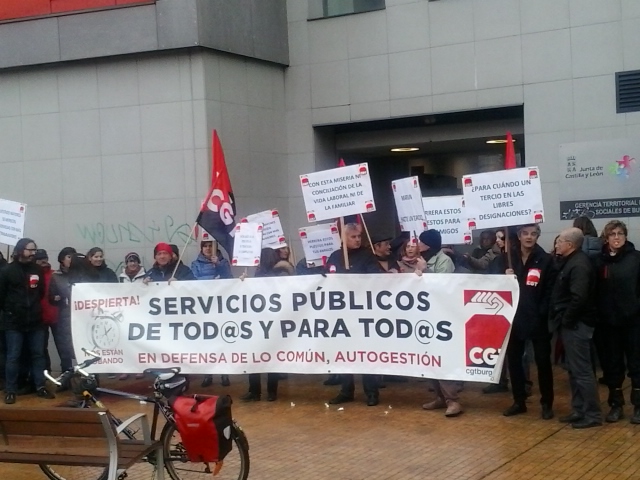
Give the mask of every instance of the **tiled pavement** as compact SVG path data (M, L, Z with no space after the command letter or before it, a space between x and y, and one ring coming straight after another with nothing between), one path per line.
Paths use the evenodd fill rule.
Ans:
M322 387L322 377L291 375L289 379L281 382L278 402L234 403L234 416L244 428L251 445L251 480L377 480L444 479L448 480L477 479L640 479L640 427L628 424L631 407L626 407L627 418L618 424L580 431L554 421L541 421L536 391L528 404L529 413L505 419L500 412L512 402L509 394L481 395L481 384L467 384L461 398L466 412L458 418L446 419L441 411L429 412L421 410L421 403L432 398L424 382L412 379L407 383L388 383L381 396L381 405L367 408L359 391L357 401L345 405L341 412L334 406L327 408L324 403L337 392L338 387ZM0 464L0 480L29 480L45 477L36 467ZM556 368L556 416L569 413L568 386L565 372ZM105 403L117 414L124 416L148 408L134 402L104 397ZM232 376L232 387L210 387L206 392L227 392L237 399L246 390L246 379ZM147 391L148 382L141 380L118 381L110 380L103 386L122 387L140 393ZM57 405L68 397L60 396L55 400L40 400L33 397L20 397L13 409L25 405ZM129 479L150 477L132 472ZM601 387L601 401L606 399L605 388ZM198 377L195 391L201 391Z

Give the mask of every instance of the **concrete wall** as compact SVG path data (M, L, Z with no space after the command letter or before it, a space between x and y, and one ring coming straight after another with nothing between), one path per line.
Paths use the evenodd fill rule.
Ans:
M313 126L425 114L524 104L524 113L527 165L540 165L547 222L543 227L550 244L554 232L568 224L559 220L558 187L559 172L558 145L576 141L634 137L640 133L640 113L616 114L614 72L640 68L640 3L636 0L481 0L386 0L386 10L308 22L306 1L287 0L291 67L285 72L290 166L298 171L309 171L315 168L314 139L310 131ZM634 238L640 237L640 218L630 218L628 222ZM295 210L293 222L304 223L304 216Z

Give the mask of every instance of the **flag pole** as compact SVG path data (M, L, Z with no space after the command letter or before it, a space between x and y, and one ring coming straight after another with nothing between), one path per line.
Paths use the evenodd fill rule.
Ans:
M357 214L359 215L366 233L369 243L371 249L373 254L375 255L375 251L370 234L369 233L366 223L362 214Z
M346 240L346 235L344 217L340 216L340 225L342 246L343 252L345 269L348 270L350 269L349 265L349 261Z
M180 262L186 250L186 248L190 242L193 237L197 224L198 226L197 222L194 222L194 224L186 241L184 246L183 247L175 266L171 276L171 278L174 278L176 272Z
M516 167L515 149L513 143L513 139L510 131L507 131L507 140L505 156L505 170L513 169L517 168ZM511 254L509 231L509 227L505 227L505 252L507 256L507 263L509 269L513 270L513 263L512 259Z

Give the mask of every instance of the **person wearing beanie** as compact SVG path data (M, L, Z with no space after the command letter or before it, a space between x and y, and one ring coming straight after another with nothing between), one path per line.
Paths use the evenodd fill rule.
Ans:
M35 242L29 238L23 238L17 241L12 257L14 261L0 271L0 330L4 331L6 342L6 367L5 404L13 404L16 400L18 378L20 373L20 359L24 348L30 352L32 379L36 387L36 396L43 398L56 398L46 389L44 373L46 362L44 351L45 339L45 329L42 320L42 306L41 301L45 295L45 287L43 271L33 260L37 249Z
M155 262L152 268L147 273L143 281L146 283L153 282L162 282L176 280L180 281L196 279L191 270L191 269L178 260L170 244L162 242L156 245L154 249L154 258Z
M42 268L45 287L45 296L41 299L42 311L42 319L45 326L45 344L44 342L45 351L46 369L51 372L51 363L48 351L49 337L50 327L53 327L58 321L59 313L57 308L49 303L48 296L53 273L46 250L42 249L38 249L34 256L34 262Z
M146 270L141 264L141 258L137 253L131 252L126 255L124 260L125 264L119 278L120 283L129 283L142 282L146 274Z
M104 257L104 251L98 247L94 247L88 251L86 256L90 264L97 273L98 274L98 278L97 282L102 283L118 283L118 278L114 271L107 266Z

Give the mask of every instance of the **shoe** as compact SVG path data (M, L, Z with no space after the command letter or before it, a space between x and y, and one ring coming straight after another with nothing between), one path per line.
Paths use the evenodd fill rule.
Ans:
M16 394L14 393L7 393L5 396L5 404L15 404L16 400Z
M447 408L445 412L445 416L448 417L455 417L459 415L463 412L462 407L458 402L450 400L447 400L446 405L447 403Z
M584 417L578 413L574 412L570 414L559 418L559 422L564 423L572 423L577 422L583 420Z
M45 387L41 387L37 389L36 396L40 398L47 399L55 399L55 395L47 390Z
M571 423L571 426L575 429L583 429L602 426L602 422L600 422L593 420L583 419L578 421Z
M509 391L508 385L499 383L497 384L492 384L482 389L482 393L485 394L491 394L507 392Z
M231 385L230 380L228 375L221 375L221 385L225 387L227 387Z
M379 400L378 396L374 395L369 395L367 399L367 406L375 406L379 404Z
M542 411L541 416L543 420L549 420L554 418L554 412L551 406L549 405L542 405Z
M129 377L129 375L127 374L123 374L118 377L119 380L127 380Z
M260 401L261 399L261 395L252 393L253 392L248 392L248 393L240 397L240 400L246 402L256 401Z
M630 421L631 424L640 424L640 406L634 406L634 411Z
M329 404L335 405L354 401L354 397L352 396L347 396L341 393L338 394L338 395L329 401Z
M604 420L608 423L615 423L617 422L624 417L623 407L619 405L613 405Z
M328 386L332 386L339 385L341 384L341 380L339 376L340 375L331 375L328 379L323 382L323 385Z
M527 408L525 404L524 403L514 402L510 407L503 412L503 415L507 417L525 413L527 412Z
M19 396L28 395L36 392L36 391L35 387L31 384L27 385L17 389L16 395Z
M445 402L444 398L441 397L437 397L436 399L430 402L423 404L422 407L425 410L432 410L446 408L447 406L446 402Z
M212 377L211 375L206 375L203 380L201 384L201 387L205 388L211 386L213 382Z
M267 399L268 402L272 402L277 400L277 395L272 393L270 394L268 394Z

